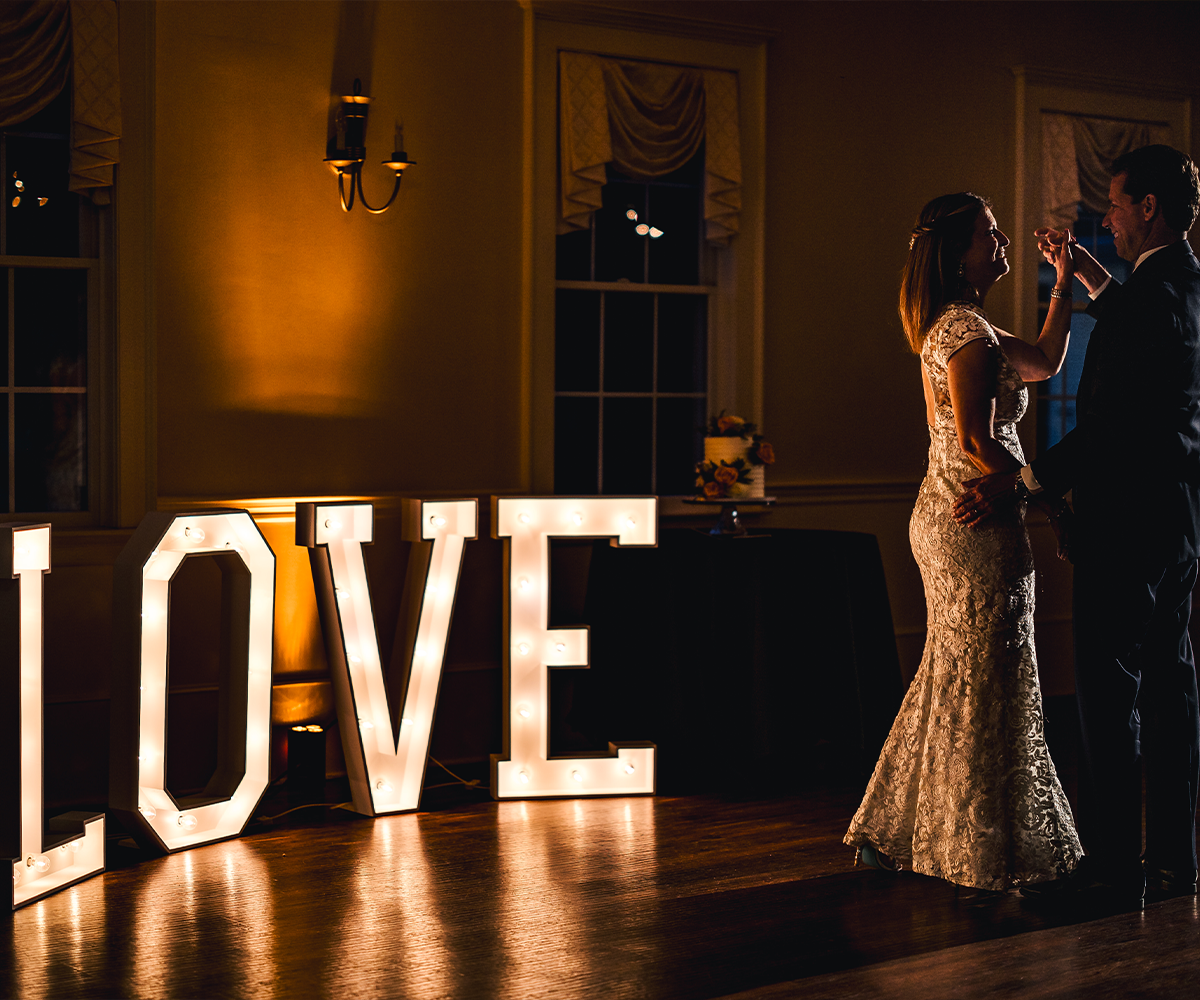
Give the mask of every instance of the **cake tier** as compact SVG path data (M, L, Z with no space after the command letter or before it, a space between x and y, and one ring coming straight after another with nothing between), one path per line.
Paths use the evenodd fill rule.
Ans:
M704 438L705 461L717 464L723 461L731 464L737 459L744 459L749 469L749 482L740 483L730 494L736 497L763 497L765 493L765 466L751 464L749 456L751 442L739 437L720 436Z

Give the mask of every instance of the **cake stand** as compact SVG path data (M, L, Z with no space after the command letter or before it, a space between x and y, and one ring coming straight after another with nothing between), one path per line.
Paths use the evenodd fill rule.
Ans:
M683 503L700 507L705 506L720 508L718 519L712 528L707 531L709 535L721 537L751 537L740 519L739 511L755 507L769 508L776 503L776 497L725 498L713 499L694 497L684 498Z

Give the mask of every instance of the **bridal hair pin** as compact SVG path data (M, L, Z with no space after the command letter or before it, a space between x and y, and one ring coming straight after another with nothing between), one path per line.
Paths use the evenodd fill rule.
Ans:
M914 228L911 233L909 245L909 250L912 250L917 239L922 236L928 235L933 232L936 221L935 224L927 225L920 225Z
M929 235L941 228L946 221L967 211L978 209L978 204L973 202L962 206L950 212L933 219L929 222L919 224L911 231L909 249L912 250L917 239L923 236Z

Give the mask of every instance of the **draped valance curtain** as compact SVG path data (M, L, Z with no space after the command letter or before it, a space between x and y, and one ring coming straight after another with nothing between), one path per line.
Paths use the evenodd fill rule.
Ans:
M96 205L110 203L114 164L118 163L121 122L117 37L116 0L26 0L0 5L0 128L18 124L49 105L70 81L72 101L69 190L88 194Z
M1042 116L1042 187L1043 215L1047 223L1057 228L1074 227L1080 203L1091 212L1107 212L1111 165L1121 154L1148 144L1170 142L1169 127L1156 123L1136 122L1045 112Z
M738 230L742 183L737 78L736 73L601 57L594 54L560 51L559 82L561 197L560 233L589 227L591 214L601 206L608 162L633 179L645 181L661 177L681 167L705 144L704 215L708 242L726 246Z

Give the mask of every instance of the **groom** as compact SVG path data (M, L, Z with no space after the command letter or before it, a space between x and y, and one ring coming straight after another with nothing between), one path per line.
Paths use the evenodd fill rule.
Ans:
M1085 903L1139 908L1148 886L1157 897L1195 893L1197 873L1195 822L1200 764L1200 727L1195 666L1187 629L1200 552L1200 266L1185 238L1200 210L1200 182L1192 159L1168 146L1152 145L1129 152L1115 162L1104 226L1111 230L1118 255L1134 264L1132 276L1121 285L1082 249L1072 245L1077 273L1093 300L1087 311L1096 318L1079 385L1076 428L1018 473L999 474L966 483L954 516L969 527L1012 497L1072 492L1076 517L1068 544L1075 567L1073 600L1076 686L1083 742L1078 823L1088 854L1070 876L1024 889L1025 896L1050 904ZM1039 229L1039 246L1046 252L1070 235ZM1141 768L1144 757L1146 786L1145 853L1142 861Z

